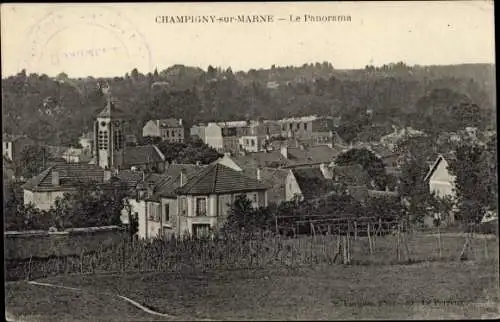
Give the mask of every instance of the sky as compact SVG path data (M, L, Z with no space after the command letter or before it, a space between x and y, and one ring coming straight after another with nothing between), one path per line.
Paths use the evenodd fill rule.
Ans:
M494 63L494 10L492 1L411 2L313 2L277 3L268 2L254 3L133 3L93 5L87 4L1 4L1 43L2 77L13 75L22 69L51 76L64 72L72 77L99 77L122 76L136 67L144 73L178 64L201 67L206 70L208 66L231 67L233 71L294 65L299 66L305 63L329 61L337 69L353 69L399 61L412 65L442 65L468 63ZM184 16L233 17L233 22L197 23L157 23L160 16ZM237 15L272 15L273 22L237 23ZM350 16L350 21L313 22L310 18L305 21L305 16Z

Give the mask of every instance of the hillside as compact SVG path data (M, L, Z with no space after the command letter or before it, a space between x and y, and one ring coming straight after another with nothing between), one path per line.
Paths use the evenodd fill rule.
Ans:
M188 125L198 121L247 119L252 118L277 118L310 114L339 115L350 122L351 130L358 133L371 123L395 123L399 125L411 124L424 128L426 124L412 124L422 114L432 118L439 117L431 106L434 98L439 97L439 106L453 112L457 106L478 106L482 120L492 120L491 114L495 109L495 82L494 65L482 64L470 64L447 66L407 66L403 63L391 64L378 67L371 66L358 70L336 70L331 63L324 62L294 67L273 66L267 69L234 72L210 66L206 71L196 67L177 65L145 75L135 69L123 76L110 79L88 78L72 79L63 74L54 79L41 75L21 73L2 80L2 114L4 121L4 133L25 133L43 142L68 145L74 143L82 132L90 128L94 117L104 104L100 84L108 82L122 109L131 114L130 131L138 133L146 119L158 117L172 117L183 118ZM368 110L372 116L368 120L362 117Z

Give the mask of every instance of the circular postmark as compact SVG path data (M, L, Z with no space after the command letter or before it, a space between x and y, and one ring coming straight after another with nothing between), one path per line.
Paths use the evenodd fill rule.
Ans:
M31 29L28 35L27 48L19 63L20 67L28 70L50 74L56 74L64 72L72 76L88 76L94 74L113 76L119 76L135 68L141 71L150 71L152 66L150 49L144 37L130 21L120 14L119 10L109 7L72 6L53 9L39 20Z

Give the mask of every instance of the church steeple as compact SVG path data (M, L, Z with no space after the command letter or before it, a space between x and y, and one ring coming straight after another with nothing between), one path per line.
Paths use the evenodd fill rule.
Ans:
M126 119L126 114L117 107L117 102L113 100L110 88L108 84L105 84L101 89L106 99L106 104L103 110L98 114L94 125L95 153L97 164L103 168L110 169L116 169L122 167L123 163L124 145L124 123Z

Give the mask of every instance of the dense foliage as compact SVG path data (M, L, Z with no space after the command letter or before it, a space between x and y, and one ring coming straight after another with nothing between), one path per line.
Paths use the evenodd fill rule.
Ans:
M168 117L182 118L188 127L194 122L200 121L268 118L273 119L289 116L311 114L341 116L345 119L339 129L339 133L349 142L361 135L376 133L371 131L375 124L386 124L411 125L429 132L439 130L452 130L462 126L478 124L485 126L493 122L491 115L494 110L494 71L491 65L460 65L454 66L410 67L402 63L385 65L381 67L368 66L362 70L337 70L328 62L292 67L271 66L272 68L233 73L230 68L225 70L211 66L205 71L198 68L176 65L155 73L142 74L136 69L122 77L106 79L96 79L92 77L72 79L63 74L51 79L47 75L27 74L26 70L2 80L2 114L6 131L12 133L25 133L40 141L54 145L76 144L78 137L82 132L90 129L95 116L105 103L100 83L108 82L114 95L119 101L120 108L131 115L130 131L138 136L143 125L148 119Z
M365 148L359 149L351 149L341 154L336 158L335 163L340 166L351 165L357 164L361 166L367 172L370 177L374 181L377 188L384 190L387 184L387 177L385 171L385 166L382 160L376 156L373 152Z
M223 156L214 149L206 144L200 138L187 138L184 143L163 141L158 137L147 137L144 137L138 140L138 145L155 144L164 155L167 162L172 162L184 164L194 164L198 162L202 164L208 164Z
M476 223L480 222L487 210L497 210L498 192L497 194L496 153L492 152L486 147L470 144L463 144L457 147L455 157L449 162L449 169L452 174L456 176L455 183L455 187L457 198L457 204L460 215L468 222L472 223Z
M52 227L59 229L102 226L115 225L121 225L120 217L122 209L128 207L123 198L127 195L127 190L119 184L106 185L106 187L92 183L82 183L74 193L66 193L63 198L57 198L55 204L49 211L43 211L33 207L31 204L25 205L23 204L19 189L11 194L4 210L4 219L7 230L46 230Z

